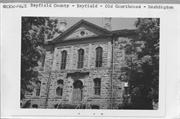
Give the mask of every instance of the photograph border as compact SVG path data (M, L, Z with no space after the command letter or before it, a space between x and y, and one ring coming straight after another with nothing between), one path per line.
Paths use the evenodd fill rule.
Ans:
M19 108L19 103L17 103L20 99L20 94L16 93L20 91L20 80L19 81L13 80L14 81L10 80L13 78L17 79L16 78L20 79L20 77L21 76L16 74L20 74L20 70L16 70L18 69L16 68L20 66L20 57L14 60L19 63L15 64L11 63L9 64L13 66L11 70L7 70L5 73L7 76L7 71L8 71L12 72L11 76L6 77L7 80L10 85L11 89L12 92L6 92L10 94L11 94L11 99L15 98L14 101L15 103L8 105L12 105L11 112L12 116L16 117L19 116L50 116L50 117L55 116L53 117L60 116L104 116L102 117L111 116L120 116L125 117L123 116L138 117L165 117L167 109L166 104L166 99L167 95L165 94L167 91L167 83L166 85L167 79L167 49L170 47L167 47L167 38L165 33L167 32L167 28L168 26L166 24L170 18L167 19L167 15L165 12L161 11L154 14L153 13L148 11L147 15L145 11L138 11L141 13L140 17L156 17L160 18L160 39L166 39L164 40L160 40L160 62L159 60L160 65L160 69L159 76L160 74L159 82L160 80L159 91L159 95L160 93L159 100L160 100L159 105L159 110L145 111L141 111L117 110L75 110L74 109L72 113L70 110L52 110L55 112L53 112L48 109L45 110L41 109L36 110L34 109L27 109L23 110ZM67 17L68 15L61 12L59 12L63 14L58 16L58 12L54 10L52 10L47 13L41 13L41 9L40 9L35 13L29 9L30 12L28 13L25 11L21 11L20 13L14 12L15 14L10 13L12 16L3 17L2 21L7 25L7 22L5 22L5 19L14 18L14 24L11 23L10 26L13 27L12 32L13 30L12 36L16 39L22 39L21 38L21 34L19 34L21 30L21 17L24 16L42 16L63 17ZM105 17L108 16L113 17L117 15L114 15L118 13L122 14L118 17L130 17L137 18L136 14L126 15L128 14L124 14L130 10L124 11L123 10L124 13L117 12L116 10L114 14L109 13L110 10L104 10L108 13L103 12L103 14L101 14L101 17ZM18 42L18 43L13 41L10 45L11 47L14 42L15 44L14 48L16 49L14 54L11 56L16 56L16 55L20 56L20 40ZM103 11L101 11L94 16L97 16ZM70 16L76 17L80 14L76 15L72 15ZM67 13L70 13L71 10L67 10ZM53 12L51 11L55 11L52 16L51 12ZM4 43L8 43L11 41L6 41L8 42L2 42ZM49 115L47 114L50 112L52 113ZM11 49L7 51L12 51L12 49ZM129 115L130 112L133 115ZM85 15L83 11L83 16ZM16 84L17 85L12 85L12 84ZM12 71L15 69L13 73ZM76 12L80 10L75 11ZM58 113L61 112L61 114ZM87 9L86 12L88 11ZM3 32L4 33L7 31ZM11 106L6 106L9 107Z

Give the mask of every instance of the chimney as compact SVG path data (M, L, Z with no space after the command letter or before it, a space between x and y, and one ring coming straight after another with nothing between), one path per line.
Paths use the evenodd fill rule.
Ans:
M108 17L104 18L104 28L110 31L111 31L111 17Z
M60 20L60 25L59 29L62 33L63 32L66 30L66 26L67 24L66 20Z

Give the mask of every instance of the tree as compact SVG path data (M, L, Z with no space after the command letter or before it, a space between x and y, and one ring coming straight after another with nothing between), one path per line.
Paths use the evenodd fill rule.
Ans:
M124 75L125 78L122 80L128 81L130 86L131 93L130 93L132 101L131 106L131 108L142 109L152 109L152 102L158 102L159 96L158 98L159 86L159 19L153 18L145 18L143 19L139 18L136 22L135 24L137 28L138 37L138 41L130 41L126 43L126 54L128 54L126 57L126 66L121 69L125 72Z
M41 58L42 54L43 56L44 51L43 47L47 44L46 39L52 39L54 34L58 32L57 26L58 20L56 19L51 19L48 17L22 17L21 42L22 40L21 49L21 99L23 99L26 92L32 91L32 82L34 82L37 80L38 72L38 71L34 69L38 66L38 63Z

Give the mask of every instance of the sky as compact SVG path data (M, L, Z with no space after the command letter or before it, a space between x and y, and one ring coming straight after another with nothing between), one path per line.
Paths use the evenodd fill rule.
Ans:
M135 18L111 18L111 24L112 30L128 29L135 29L135 28L134 24L137 19ZM67 22L67 29L69 28L76 23L82 19L83 19L97 25L101 27L103 27L103 19L105 18L91 18L75 17L76 18L72 17L56 17L56 19L58 19L58 23L61 20L66 20ZM54 16L53 19L55 18ZM59 23L57 24L59 25Z

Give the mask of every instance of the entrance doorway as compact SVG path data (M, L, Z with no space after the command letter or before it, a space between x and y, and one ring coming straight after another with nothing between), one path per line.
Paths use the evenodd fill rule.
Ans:
M73 87L72 101L74 103L80 103L82 100L82 96L83 90L82 92L83 86L83 85L82 81L78 80L76 80L73 84L74 89Z

